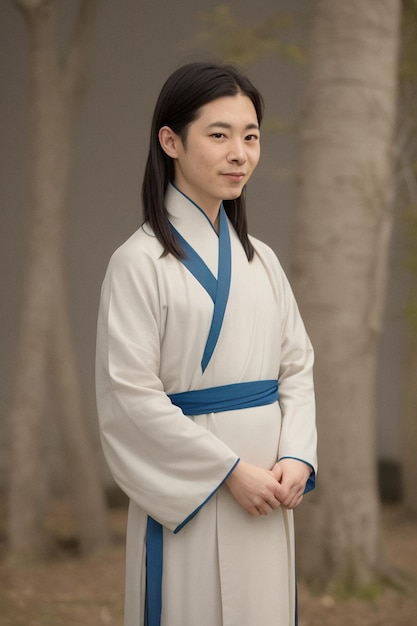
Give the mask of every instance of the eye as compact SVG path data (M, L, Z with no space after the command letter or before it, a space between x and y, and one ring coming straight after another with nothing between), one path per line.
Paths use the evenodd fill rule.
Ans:
M211 138L212 137L216 139L221 139L225 137L224 133L218 132L211 134Z
M246 141L251 141L251 142L259 140L259 136L255 134L249 134L251 135L247 135L245 138Z

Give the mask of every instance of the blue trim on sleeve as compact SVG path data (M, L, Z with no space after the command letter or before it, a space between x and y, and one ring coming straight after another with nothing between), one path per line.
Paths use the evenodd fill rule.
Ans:
M302 462L307 465L311 468L311 472L306 484L304 492L304 495L311 491L315 488L316 484L316 475L314 467L308 462L302 459L296 457L288 456L284 456L286 457L282 457L278 460L280 461L284 459L291 459L296 460Z
M224 483L233 471L241 459L238 458L230 470L221 482L209 495L189 516L174 529L173 533L176 534L193 518L218 490Z

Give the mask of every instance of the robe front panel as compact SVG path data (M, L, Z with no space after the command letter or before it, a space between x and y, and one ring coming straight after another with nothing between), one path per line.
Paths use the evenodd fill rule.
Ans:
M204 388L238 382L267 379L278 379L280 363L280 319L282 312L276 299L268 276L258 255L249 264L234 231L232 231L232 278L230 292L220 337L211 361L203 375L201 361L213 314L213 303L209 295L189 271L174 259L160 259L165 266L161 271L163 300L161 305L164 316L160 376L168 393ZM181 353L177 349L179 337L182 343Z

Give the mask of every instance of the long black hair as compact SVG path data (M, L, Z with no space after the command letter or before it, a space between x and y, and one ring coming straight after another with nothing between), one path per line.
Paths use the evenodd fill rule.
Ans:
M163 86L155 107L151 128L150 147L143 180L142 193L144 220L150 224L157 238L163 246L166 253L171 253L177 258L184 258L184 253L169 226L168 215L165 205L165 195L168 184L174 181L174 162L163 150L159 141L159 130L166 125L185 142L189 124L197 118L201 107L218 98L242 94L250 98L254 106L259 126L263 116L263 100L261 95L245 75L233 66L198 62L185 65L176 70L167 80ZM249 261L253 258L254 250L248 236L244 190L239 198L223 201L224 208L238 235Z

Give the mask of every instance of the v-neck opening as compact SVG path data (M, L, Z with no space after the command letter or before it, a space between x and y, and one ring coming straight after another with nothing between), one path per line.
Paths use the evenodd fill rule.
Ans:
M184 266L200 284L213 301L213 314L201 362L202 371L205 371L211 359L221 332L229 295L231 278L231 242L227 217L222 203L219 212L219 235L215 231L212 224L206 214L191 200L174 185L174 189L195 206L205 217L212 227L217 236L217 278L210 269L203 258L188 240L187 236L178 231L170 221L170 228L183 248L186 257L179 260ZM186 233L187 217L179 224ZM211 244L214 245L214 239Z
M171 185L184 197L195 207L197 208L199 212L203 215L218 238L220 235L220 222L219 225L219 234L217 231L213 223L205 211L190 197L172 182ZM220 203L219 206L218 216L219 218L220 211L224 203Z

